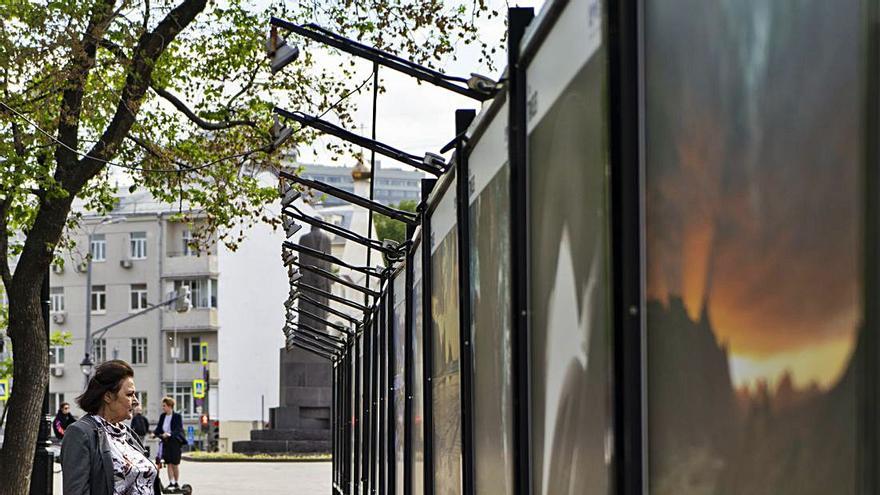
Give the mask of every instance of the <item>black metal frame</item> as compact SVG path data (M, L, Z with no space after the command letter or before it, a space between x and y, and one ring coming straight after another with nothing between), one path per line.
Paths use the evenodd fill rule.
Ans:
M377 276L381 276L385 271L369 267L363 267L351 265L331 255L288 241L284 241L282 246L304 254L307 254L321 260L326 261L339 266L345 267L366 275Z
M328 279L334 282L377 299L382 295L380 293L368 288L359 285L338 276L329 271L317 266L304 264L299 261L293 261L291 264L299 268Z
M640 109L641 79L640 30L637 2L607 2L609 98L610 138L611 163L612 267L613 312L614 410L615 451L614 474L615 494L636 495L647 492L645 470L643 395L644 385L642 378L644 370L642 325L644 304L642 298L642 235L641 145L640 134L643 124Z
M414 300L413 293L414 277L413 262L415 249L421 246L421 230L416 237L416 228L407 227L407 237L415 240L407 254L405 278L405 288L406 294L404 340L405 352L404 356L405 360L404 371L405 376L404 433L404 479L404 485L401 489L403 495L411 495L413 483L412 460L412 442L414 431L412 419L414 412L413 406L414 368L413 360L414 350L412 345L414 329Z
M880 413L880 365L878 361L880 357L880 305L877 301L880 293L880 60L880 5L873 1L862 2L864 13L864 56L866 61L864 86L865 108L864 162L863 180L864 208L863 241L864 275L862 303L863 307L864 340L863 345L866 355L859 356L860 376L864 376L857 385L857 391L864 397L857 411L858 452L859 456L857 467L861 476L857 481L861 494L880 492L880 473L877 468L880 461L880 428L877 424L877 418Z
M433 434L433 404L432 381L433 365L432 310L431 306L432 288L432 279L431 254L433 239L429 212L424 207L421 212L422 218L422 229L423 243L421 252L422 258L422 292L423 378L423 439L424 495L433 495L434 489ZM422 179L422 204L428 204L428 199L438 181L433 179Z
M283 28L302 36L346 52L409 75L418 79L471 98L482 101L492 98L493 94L488 94L465 87L459 86L451 82L468 82L465 79L447 75L378 49L360 43L332 32L315 24L298 25L272 16L271 25Z
M314 189L355 205L400 221L408 225L417 225L418 221L417 216L410 212L391 208L341 189L316 181L308 179L283 171L278 174L284 178L302 185L309 188Z
M323 133L335 136L343 140L372 151L436 176L442 175L448 166L439 168L428 164L424 158L397 149L391 146L375 140L361 136L322 119L299 111L289 111L276 107L273 111L277 114L297 122L303 126L309 126Z
M470 176L468 164L469 155L466 150L464 140L458 140L455 153L456 175L456 214L458 237L458 253L460 357L461 366L460 375L461 426L462 444L462 494L471 495L475 493L474 451L474 374L473 369L471 297L470 277L471 267L470 259L469 196L469 184ZM457 110L455 114L456 135L463 135L476 117L475 110Z
M528 247L527 226L528 220L527 197L526 128L526 92L525 67L520 64L520 44L527 26L534 16L532 8L511 8L508 12L508 80L509 95L508 104L508 133L511 211L510 215L512 331L511 339L514 368L513 373L514 448L515 456L514 480L517 495L531 494L530 392L528 306Z
M282 214L286 215L294 219L334 234L369 248L377 250L389 256L395 256L398 254L397 250L388 248L380 242L372 239L367 238L331 223L326 222L318 218L307 215L294 206L290 206L282 210Z

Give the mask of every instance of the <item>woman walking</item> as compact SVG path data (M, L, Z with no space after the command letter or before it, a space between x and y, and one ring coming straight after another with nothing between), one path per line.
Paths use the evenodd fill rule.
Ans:
M66 429L78 419L70 413L70 404L64 401L57 412L52 424L54 433L57 439L62 441Z
M62 446L63 494L68 495L154 495L160 493L157 485L158 470L145 454L145 449L140 439L123 421L131 419L133 408L139 404L133 379L134 371L128 363L120 360L111 360L98 366L84 393L77 398L77 403L87 414L66 429Z

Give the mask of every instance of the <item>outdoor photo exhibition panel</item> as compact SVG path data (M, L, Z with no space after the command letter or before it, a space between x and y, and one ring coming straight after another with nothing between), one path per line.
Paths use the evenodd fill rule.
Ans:
M434 488L434 495L456 495L462 492L461 381L459 303L458 233L456 229L456 191L454 180L449 180L449 185L438 200L435 209L430 213L431 231L431 346L433 351L432 360L432 449Z
M424 368L423 351L424 347L423 322L424 313L423 309L422 268L422 246L420 242L415 248L411 257L413 273L412 290L412 298L413 312L411 337L412 389L410 394L412 402L412 414L409 419L411 423L411 495L424 495L424 426L423 422L424 412Z
M611 342L608 183L607 63L603 32L603 8L599 0L570 0L526 66L528 192L530 345L532 493L542 495L609 494L611 483ZM547 21L538 17L532 25Z
M483 132L471 146L468 163L472 188L469 199L471 335L473 346L474 391L473 396L475 493L513 494L513 429L511 321L510 252L510 202L509 197L510 177L506 136L508 106L498 101L477 125Z
M404 480L404 456L406 397L405 379L406 353L406 270L400 270L393 281L393 322L391 346L394 361L392 382L393 390L393 454L395 478L389 481L389 495L403 494Z
M757 495L858 494L858 438L859 377L854 356L862 355L862 181L864 138L864 25L862 1L838 0L705 2L700 0L645 0L645 245L649 483L651 495L730 493Z

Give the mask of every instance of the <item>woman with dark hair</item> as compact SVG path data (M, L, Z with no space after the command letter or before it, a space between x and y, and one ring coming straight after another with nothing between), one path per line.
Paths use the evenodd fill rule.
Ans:
M169 481L168 489L179 489L179 466L181 459L181 446L187 443L183 428L182 416L174 411L175 401L170 397L163 397L162 403L163 412L159 418L157 426L154 432L155 436L161 439L160 451L162 460L167 466Z
M159 493L157 484L158 470L145 454L145 449L139 437L124 422L132 417L132 409L139 404L133 379L134 372L130 365L120 360L112 360L98 366L85 391L75 400L87 414L67 428L62 448L63 490L64 495L151 495Z
M78 419L70 413L70 404L64 401L57 412L52 424L54 433L59 440L63 439L66 429Z

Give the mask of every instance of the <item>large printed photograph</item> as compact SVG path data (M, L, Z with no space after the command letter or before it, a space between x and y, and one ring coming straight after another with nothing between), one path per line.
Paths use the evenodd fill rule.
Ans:
M534 493L544 495L607 494L610 486L611 440L610 336L609 293L609 222L607 190L608 165L605 49L600 47L554 100L546 102L549 108L528 136L530 256L531 360L531 399ZM549 97L541 86L535 85L533 97L537 102ZM537 56L561 57L557 50Z
M458 272L458 232L453 228L443 239L432 255L432 292L431 296L432 318L433 370L432 376L434 491L435 495L459 495L462 487L461 456L460 338Z
M861 2L810 0L707 2L700 0L646 0L646 239L649 480L652 495L748 494L753 495L843 495L857 492L857 362L861 328L860 172L863 165L863 24Z
M413 371L412 396L412 415L410 419L412 427L411 450L411 471L412 475L411 488L412 495L422 495L424 491L424 425L423 421L424 409L424 394L423 323L423 309L422 246L420 245L414 249L412 257L413 283L412 291L413 317L411 338Z
M406 344L406 275L405 271L401 271L394 280L393 320L392 339L391 343L394 362L394 373L392 378L394 418L394 448L395 480L390 480L393 484L393 490L388 491L393 494L404 494L404 472L405 408L406 390L405 386Z
M474 425L475 477L476 493L513 494L513 434L510 282L509 189L509 167L504 164L470 205L471 305L472 336L474 359Z

